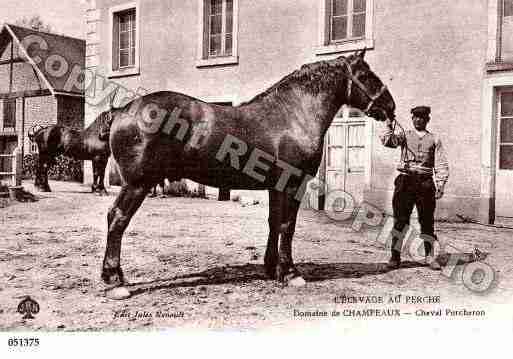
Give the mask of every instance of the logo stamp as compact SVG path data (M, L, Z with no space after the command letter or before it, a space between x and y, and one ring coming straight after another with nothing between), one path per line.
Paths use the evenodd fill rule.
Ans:
M40 307L38 303L33 299L29 296L26 296L26 297L22 299L17 308L17 312L23 315L22 319L32 319L36 318L32 315L39 313L40 309Z

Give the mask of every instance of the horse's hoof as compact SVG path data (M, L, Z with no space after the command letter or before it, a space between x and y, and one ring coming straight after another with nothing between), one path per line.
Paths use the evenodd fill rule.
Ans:
M109 286L110 288L122 286L125 283L124 278L122 271L120 267L116 268L103 268L102 272L101 277L105 284Z
M306 285L306 281L301 276L297 276L287 281L287 283L289 286L296 287L302 287Z
M107 298L115 300L123 300L128 298L132 295L131 294L127 288L122 286L120 286L107 290L105 294Z
M108 192L104 189L102 190L100 190L96 193L100 196L108 196Z
M295 267L294 265L282 264L279 263L276 267L276 279L281 283L285 285L289 284L293 285L290 282L296 278L301 278L301 280L299 280L293 283L300 284L302 279L303 283L305 281L303 280L299 272Z

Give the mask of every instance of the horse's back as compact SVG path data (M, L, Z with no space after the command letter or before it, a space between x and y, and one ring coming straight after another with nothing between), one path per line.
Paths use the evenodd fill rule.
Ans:
M154 182L161 177L172 179L188 178L205 184L219 187L225 185L235 188L259 189L269 187L274 178L261 180L259 176L247 176L246 165L251 159L255 160L255 153L265 156L270 169L270 177L276 177L281 171L276 170L276 161L282 156L293 166L302 164L301 151L296 151L295 147L288 151L295 142L286 136L289 130L284 122L277 120L281 112L259 107L238 107L213 105L182 94L171 92L159 92L144 96L138 100L137 106L130 104L123 109L115 111L110 140L112 153L120 168L122 175L127 182ZM158 115L161 109L164 115Z

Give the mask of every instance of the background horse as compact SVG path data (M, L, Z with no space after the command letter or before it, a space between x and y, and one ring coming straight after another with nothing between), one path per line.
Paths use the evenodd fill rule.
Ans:
M325 134L338 110L345 104L358 108L381 122L395 116L395 104L390 93L364 60L364 51L354 55L305 65L250 101L235 107L213 105L182 94L171 92L158 92L144 96L120 109L114 110L110 138L110 144L113 156L119 167L124 184L107 216L108 224L107 243L101 277L107 285L120 286L124 281L120 263L121 242L123 233L152 186L165 177L172 181L187 178L205 185L235 189L269 190L269 233L264 262L267 275L284 283L294 278L304 282L295 267L292 256L292 240L295 229L297 214L306 185L316 174L321 161Z
M59 125L54 125L46 127L32 128L28 135L31 141L37 143L39 155L36 166L35 181L35 185L40 191L47 192L51 191L48 182L48 169L56 163L55 158L61 154L78 160L92 160L93 168L93 178L92 191L101 194L107 194L106 190L104 186L104 180L105 170L110 152L108 140L109 136L110 124L111 117L110 110L102 113L98 116L92 124L82 131L77 130Z

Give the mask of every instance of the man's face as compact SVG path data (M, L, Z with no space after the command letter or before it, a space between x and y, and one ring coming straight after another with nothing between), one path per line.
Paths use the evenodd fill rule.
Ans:
M414 126L416 130L420 131L425 130L428 122L429 122L429 118L418 117L418 116L413 115L412 117L412 121Z

